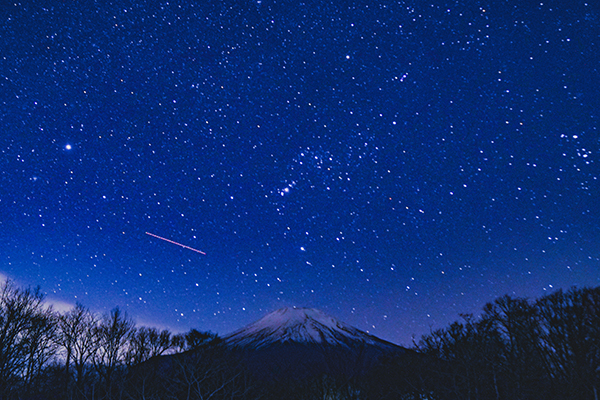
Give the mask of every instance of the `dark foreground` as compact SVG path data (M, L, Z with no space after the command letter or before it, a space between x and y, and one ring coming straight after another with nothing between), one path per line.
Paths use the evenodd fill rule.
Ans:
M273 348L261 354L229 347L213 334L193 330L182 336L152 328L138 327L117 308L108 315L97 316L81 305L62 315L44 306L40 290L20 289L7 281L0 289L0 400L53 399L77 400L224 399L408 399L471 400L502 399L597 400L600 380L600 288L559 291L534 301L504 296L487 305L480 316L463 315L461 320L423 337L413 349L372 355L367 350L330 347L316 348Z

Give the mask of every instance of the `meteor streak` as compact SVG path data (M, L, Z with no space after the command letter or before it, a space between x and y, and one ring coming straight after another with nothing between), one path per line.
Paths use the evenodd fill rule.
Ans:
M206 253L196 249L182 244L165 238L148 232L144 232L148 235L165 241L179 246L196 252L201 254L206 255Z

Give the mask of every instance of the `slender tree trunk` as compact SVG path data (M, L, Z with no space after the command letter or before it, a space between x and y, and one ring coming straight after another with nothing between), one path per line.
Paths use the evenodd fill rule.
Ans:
M70 346L68 349L67 347L67 352L65 364L65 394L67 394L67 397L70 398L69 393L70 372L69 368L70 366L71 350Z
M496 400L500 400L499 388L498 387L496 373L494 369L493 373L494 387L496 395Z

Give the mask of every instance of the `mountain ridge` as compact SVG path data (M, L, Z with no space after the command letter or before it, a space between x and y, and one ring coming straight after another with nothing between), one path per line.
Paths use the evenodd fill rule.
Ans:
M234 347L247 347L257 349L268 346L288 343L329 345L347 347L355 347L359 345L369 345L388 349L401 348L400 346L384 340L338 320L322 311L313 308L294 307L279 309L248 325L223 337L223 341L226 345Z
M279 309L240 329L222 337L222 344L235 354L235 358L240 360L256 378L267 381L311 379L320 376L338 377L342 379L349 379L367 374L380 364L384 357L410 353L408 349L386 341L338 320L322 311L310 308L296 308Z

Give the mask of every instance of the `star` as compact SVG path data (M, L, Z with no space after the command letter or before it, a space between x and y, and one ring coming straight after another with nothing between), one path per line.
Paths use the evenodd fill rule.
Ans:
M54 295L52 300L77 301L101 314L116 306L127 307L131 317L181 332L192 327L227 334L276 307L294 304L332 310L344 321L367 329L366 319L386 315L372 332L399 345L452 322L458 313L479 313L484 304L506 293L533 299L552 290L599 285L597 236L600 208L594 207L599 187L595 104L600 103L600 94L586 78L596 76L592 4L526 7L513 1L518 21L510 14L466 7L406 7L394 1L384 7L336 7L325 1L318 9L307 4L253 0L226 11L203 3L155 6L144 0L131 9L98 2L97 15L109 15L112 23L88 26L86 6L77 2L29 12L17 5L6 8L0 46L8 48L2 80L3 104L0 141L2 161L0 234L10 232L0 243L0 275ZM506 46L507 27L519 50ZM58 21L60 26L38 25L45 21ZM206 256L192 250L200 242ZM199 17L208 21L198 31Z

